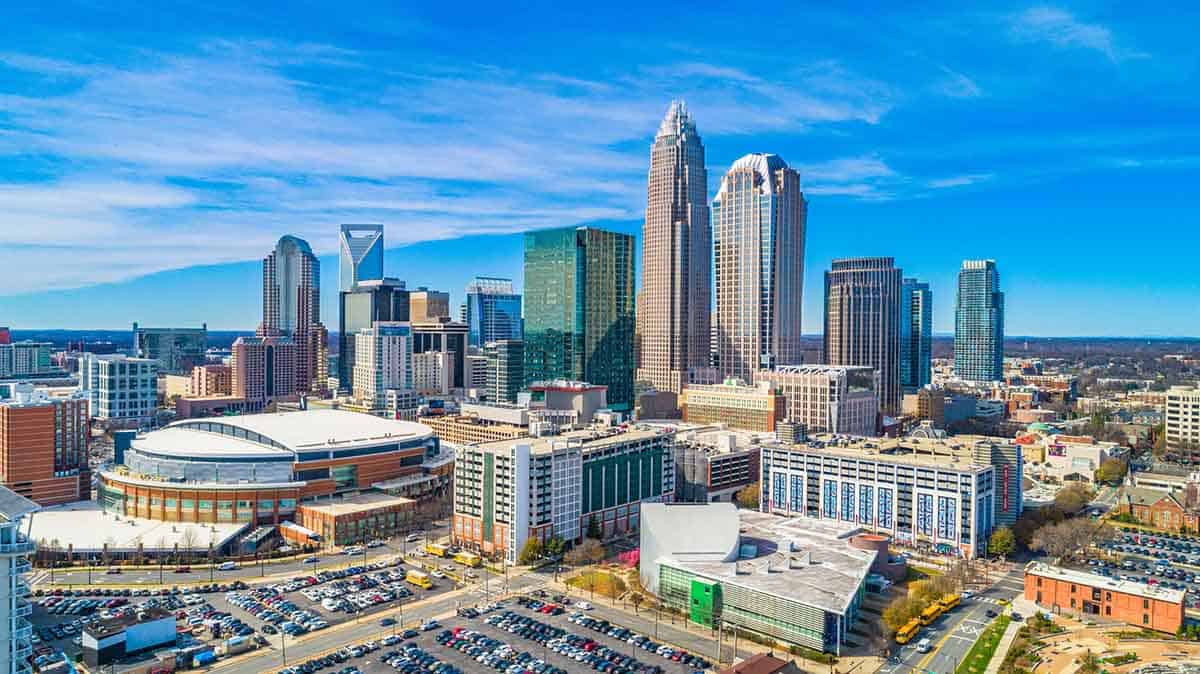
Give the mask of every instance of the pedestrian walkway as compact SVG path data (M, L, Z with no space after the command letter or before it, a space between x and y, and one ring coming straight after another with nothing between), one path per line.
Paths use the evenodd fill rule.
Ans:
M1011 621L1006 629L985 671L985 674L998 674L1001 665L1005 659L1023 623L1019 621Z

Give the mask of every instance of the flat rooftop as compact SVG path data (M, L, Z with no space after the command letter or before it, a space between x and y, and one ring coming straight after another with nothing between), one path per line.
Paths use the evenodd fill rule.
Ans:
M345 498L331 502L321 501L302 503L301 507L311 511L338 516L371 511L381 508L395 506L403 506L414 502L409 498L378 493L366 493L351 497Z
M102 639L122 631L128 627L143 622L147 622L169 617L173 618L173 614L162 608L156 607L149 607L136 610L118 617L95 621L87 625L84 629L98 639ZM142 617L138 618L140 613Z
M525 444L530 446L532 454L550 453L556 448L560 448L566 445L579 445L585 453L624 444L653 438L669 434L666 430L653 428L635 428L627 430L616 428L578 430L551 436L508 439L475 444L470 448L490 452L506 452L516 445Z
M868 438L829 434L815 434L809 436L808 442L792 445L777 443L763 443L773 448L860 459L869 459L913 466L950 468L958 470L981 470L991 466L990 461L982 464L974 459L974 447L980 442L1005 444L1017 448L1011 439L971 435L950 436L943 438Z
M1143 584L1138 582L1121 580L1077 570L1054 566L1040 562L1030 562L1025 568L1025 573L1096 588L1101 588L1145 598L1174 603L1182 604L1186 593L1182 590L1177 590Z
M82 501L75 503L44 508L31 518L30 540L58 541L64 550L70 543L76 553L98 553L108 544L110 551L135 552L140 541L146 549L153 549L161 545L172 549L177 543L181 550L187 550L188 530L195 550L207 551L210 540L216 548L222 546L251 525L247 523L196 523L170 522L119 516L104 512L95 501Z

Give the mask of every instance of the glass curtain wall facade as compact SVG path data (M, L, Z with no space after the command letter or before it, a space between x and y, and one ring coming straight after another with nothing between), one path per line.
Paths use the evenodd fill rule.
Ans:
M867 366L877 369L880 376L880 408L886 415L898 415L900 408L900 340L902 271L895 267L891 257L834 259L831 270L825 273L824 353L829 364Z
M1004 295L1000 290L999 276L995 260L965 260L962 265L958 279L954 349L954 372L958 378L971 381L997 381L1003 379Z
M522 296L514 292L511 279L477 277L466 287L465 320L469 327L469 346L480 348L488 342L504 340L522 340L521 314L522 310Z
M382 224L344 224L340 226L339 247L339 290L344 292L352 289L355 284L361 281L382 279L384 275L384 244Z
M902 284L901 305L901 364L900 378L903 389L910 392L917 390L931 383L932 307L932 293L928 284L914 279L904 279Z
M347 392L352 389L355 360L355 339L359 331L370 327L376 322L409 322L409 293L403 281L391 278L360 283L350 290L339 292L339 322L337 374L339 390Z

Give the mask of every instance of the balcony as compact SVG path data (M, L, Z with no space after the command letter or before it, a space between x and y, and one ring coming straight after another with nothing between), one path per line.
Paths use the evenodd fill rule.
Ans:
M32 625L29 621L22 618L16 618L15 623L15 627L12 633L12 638L15 640L24 640L28 641L32 636Z
M28 559L17 559L14 564L14 572L20 574L26 574L32 572L32 566Z
M13 653L13 659L18 663L18 667L25 667L24 671L29 672L28 668L24 661L32 655L32 646L28 643L19 643L21 644L16 644Z
M13 614L20 617L30 616L32 612L32 605L29 601L19 600L18 601Z
M10 543L0 543L0 554L8 555L21 554L30 554L34 552L35 548L35 544L21 536L16 542Z

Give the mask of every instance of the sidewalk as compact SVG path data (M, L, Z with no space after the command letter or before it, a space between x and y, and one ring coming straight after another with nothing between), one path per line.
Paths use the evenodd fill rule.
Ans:
M1024 623L1017 621L1010 622L997 647L984 674L998 674L1000 668L1017 635Z

